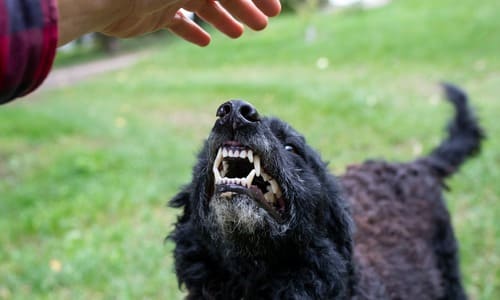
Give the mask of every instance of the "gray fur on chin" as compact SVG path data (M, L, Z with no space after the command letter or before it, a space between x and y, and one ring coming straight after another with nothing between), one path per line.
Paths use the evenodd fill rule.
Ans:
M251 199L245 195L234 195L232 199L228 199L224 197L214 197L210 202L209 207L210 211L209 215L213 222L219 226L221 232L225 235L230 234L236 231L250 234L254 233L257 229L261 229L265 226L266 220L266 211L260 207Z

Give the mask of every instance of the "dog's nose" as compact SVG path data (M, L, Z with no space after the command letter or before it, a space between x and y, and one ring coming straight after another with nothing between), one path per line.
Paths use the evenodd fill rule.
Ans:
M234 129L235 129L243 125L245 125L260 121L260 117L257 111L254 106L247 102L240 100L232 100L223 104L218 108L217 112L217 116L224 122L231 121Z

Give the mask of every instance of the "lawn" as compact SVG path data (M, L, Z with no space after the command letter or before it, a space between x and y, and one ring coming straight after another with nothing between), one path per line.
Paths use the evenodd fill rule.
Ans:
M371 157L402 161L426 154L443 136L443 127L452 110L441 99L437 83L442 80L456 82L468 91L489 137L480 156L470 161L448 182L452 190L446 194L461 248L462 269L467 290L472 299L500 299L500 98L500 2L496 0L475 1L471 0L454 1L406 0L375 10L281 16L273 20L266 31L259 33L248 32L241 40L229 40L215 33L212 46L203 49L179 42L156 46L149 56L132 68L100 76L64 89L48 91L0 108L0 299L180 299L183 294L178 288L172 265L172 244L164 240L179 212L164 205L188 179L197 151L211 128L217 106L229 98L242 98L252 102L262 114L278 116L291 122L329 162L333 172L341 174L346 165Z

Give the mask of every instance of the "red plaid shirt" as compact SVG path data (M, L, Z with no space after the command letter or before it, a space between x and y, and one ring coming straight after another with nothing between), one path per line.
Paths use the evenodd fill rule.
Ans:
M37 88L46 77L53 63L57 46L58 33L57 24L58 14L55 0L0 0L0 105L18 97L22 96Z

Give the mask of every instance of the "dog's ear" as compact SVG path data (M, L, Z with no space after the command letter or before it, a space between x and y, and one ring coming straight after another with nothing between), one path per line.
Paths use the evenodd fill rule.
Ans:
M178 208L185 207L189 205L189 200L191 192L191 190L190 186L185 186L182 190L169 201L168 205L171 207Z
M170 200L168 204L170 207L177 208L183 208L183 213L179 216L178 221L178 222L182 223L187 221L190 217L191 213L190 196L191 192L191 187L189 186L185 186L179 193Z

